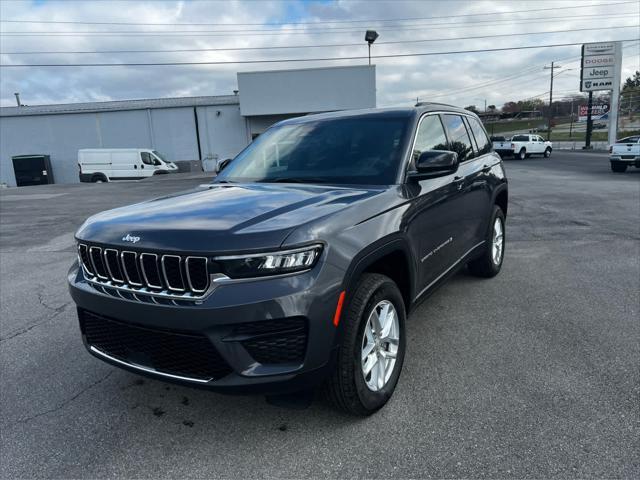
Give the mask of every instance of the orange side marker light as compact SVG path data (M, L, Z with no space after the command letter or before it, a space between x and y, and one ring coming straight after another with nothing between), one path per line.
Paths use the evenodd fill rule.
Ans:
M346 291L342 291L339 296L335 313L333 320L333 324L336 328L338 326L345 296Z

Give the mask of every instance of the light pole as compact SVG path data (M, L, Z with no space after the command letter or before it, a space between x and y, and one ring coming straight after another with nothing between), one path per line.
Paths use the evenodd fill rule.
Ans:
M370 66L371 64L371 46L379 36L379 35L376 31L372 30L367 30L365 34L365 41L367 41L368 45L368 62Z

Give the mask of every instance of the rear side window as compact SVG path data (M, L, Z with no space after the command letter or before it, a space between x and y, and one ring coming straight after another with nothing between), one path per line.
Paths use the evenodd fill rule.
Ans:
M630 136L632 137L627 137L622 139L617 142L619 143L638 143L640 140L640 136Z
M449 150L447 140L442 123L440 119L439 115L431 115L424 117L420 124L415 143L413 154L414 161L417 160L422 152L430 150Z
M458 115L446 114L442 116L449 135L450 149L458 154L459 161L462 162L473 158L473 149L470 137L464 124L462 117Z
M516 135L512 137L511 141L516 142L528 142L529 140L529 136L527 135Z
M485 130L477 119L471 117L467 117L470 126L478 148L479 155L483 155L488 153L491 151L492 145L489 139L486 134Z

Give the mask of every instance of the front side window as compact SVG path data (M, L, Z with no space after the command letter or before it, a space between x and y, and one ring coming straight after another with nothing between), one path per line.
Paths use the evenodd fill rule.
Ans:
M467 117L470 126L478 148L479 155L483 155L488 153L491 151L492 145L484 129L480 123L477 119L471 117Z
M415 163L422 152L430 150L449 150L447 140L442 123L440 119L439 115L430 115L425 117L424 117L420 124L417 134L413 152L413 159Z
M443 118L449 135L450 149L458 154L458 158L460 162L473 158L473 149L470 137L464 124L462 117L460 115L444 114Z
M141 152L141 159L144 164L148 165L152 165L154 164L153 159L150 153L146 152Z
M396 183L408 130L409 117L352 117L321 120L273 127L256 139L218 175L216 181L241 182L287 182L385 185Z

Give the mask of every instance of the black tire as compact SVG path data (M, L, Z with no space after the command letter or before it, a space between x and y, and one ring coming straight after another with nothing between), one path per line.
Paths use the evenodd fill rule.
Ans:
M108 181L106 177L104 175L100 174L97 174L92 177L91 182L95 183L99 183L106 182Z
M551 155L552 149L549 147L547 147L544 152L544 156L545 158L549 158Z
M494 205L485 241L485 246L482 255L468 263L468 268L471 273L476 276L486 278L490 278L496 276L500 271L504 260L505 242L506 237L505 220L504 214L500 207ZM494 232L494 227L496 219L500 219L502 227L502 246L499 261L494 261L493 254Z
M403 298L396 284L389 278L383 275L365 272L359 280L349 299L340 321L342 332L336 367L324 385L324 391L327 398L334 406L353 415L366 416L373 414L387 403L394 391L401 371L405 353L405 308ZM374 391L368 387L363 374L361 358L363 337L369 316L374 308L383 300L389 301L396 310L399 327L398 351L391 375L382 389Z
M619 162L611 162L611 170L614 172L618 173L622 173L626 172L627 168L627 165L623 163Z
M526 150L527 149L523 148L519 151L518 156L518 158L521 160L525 160L523 159L527 158Z

